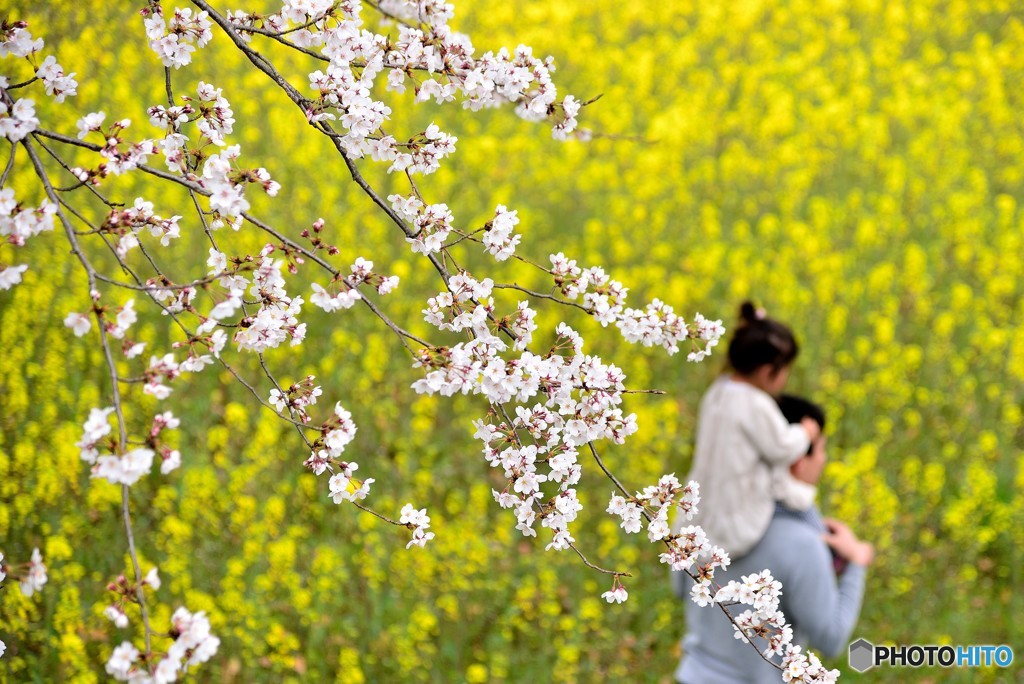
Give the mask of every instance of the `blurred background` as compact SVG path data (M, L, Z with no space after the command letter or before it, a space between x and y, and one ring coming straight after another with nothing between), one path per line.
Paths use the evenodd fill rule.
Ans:
M855 638L906 644L1009 644L1022 651L1024 511L1024 328L1024 185L1024 13L1017 3L995 0L578 2L463 0L451 25L471 36L478 53L524 43L556 60L559 92L600 99L580 116L595 139L562 143L505 109L476 114L390 96L394 131L409 136L432 121L459 137L455 157L419 185L431 202L448 202L460 227L482 226L500 202L520 212L521 254L544 265L553 251L606 269L629 288L633 307L659 296L688 319L696 310L732 326L741 300L750 298L793 327L803 347L787 391L810 395L829 410L829 459L820 501L824 513L846 520L878 549ZM158 564L164 583L150 606L158 630L178 605L206 611L222 644L216 658L196 671L199 682L482 682L669 682L680 653L684 606L671 595L665 569L645 535L626 536L604 512L612 485L585 460L577 538L594 563L630 570L628 603L609 607L599 596L611 583L569 555L543 551L547 539L523 539L490 495L500 482L481 456L469 422L487 409L480 399L426 399L408 388L419 376L394 336L358 309L330 316L308 306L309 335L301 349L268 353L268 363L285 383L313 373L324 384L323 410L340 400L360 428L347 452L376 483L369 504L394 516L406 501L428 509L437 538L424 549L404 550L408 533L328 500L327 485L302 469L307 450L292 430L215 369L176 384L173 396L160 404L133 388L128 419L137 428L165 409L183 419L175 438L184 466L167 477L156 474L132 487L132 506L143 568ZM0 543L8 563L22 561L39 545L51 577L41 596L27 599L8 581L0 598L1 682L99 681L113 645L139 636L139 620L119 631L103 616L109 580L128 569L117 487L90 478L75 446L90 408L112 405L95 340L72 338L62 318L87 307L86 280L58 231L30 241L25 283L0 295ZM234 110L243 164L266 167L284 187L276 200L253 196L254 212L293 236L323 216L341 268L361 255L403 282L382 304L393 319L426 334L419 310L442 285L351 181L340 159L290 103L218 35L173 79L176 95L193 94L200 79L222 87ZM4 13L23 20L80 84L78 96L59 107L35 96L43 127L74 135L76 119L91 110L133 119L132 138L155 137L144 108L165 102L162 66L147 47L138 3L14 1ZM640 432L620 447L601 446L605 460L629 489L642 489L664 472L688 472L697 401L722 365L723 352L699 365L634 345L569 310L538 302L541 344L564 319L585 333L588 350L622 366L633 388L658 388L666 395L632 395L625 408L639 415ZM129 177L104 186L126 202L144 194L160 215L185 214L181 244L166 252L164 268L182 281L205 273L203 237L182 198ZM1024 681L1018 671L920 669L849 673L844 656L830 664L863 681ZM143 316L137 336L156 350L182 338L159 316ZM43 198L21 152L11 183L24 202ZM547 290L551 283L507 261L493 277ZM267 49L300 87L316 65ZM406 187L377 164L360 167L383 194ZM261 236L220 232L232 254L260 249ZM470 271L489 263L476 246L464 252Z

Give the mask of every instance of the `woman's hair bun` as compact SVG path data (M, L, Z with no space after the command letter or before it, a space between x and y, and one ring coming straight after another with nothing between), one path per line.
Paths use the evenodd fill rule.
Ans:
M776 369L790 365L798 354L798 346L792 331L784 324L767 316L765 310L756 307L750 300L743 302L740 307L741 322L734 328L728 351L728 358L733 369L741 375L748 375L764 364L769 364Z
M743 302L740 307L740 316L743 321L747 323L751 323L758 320L757 310L754 304L749 300Z

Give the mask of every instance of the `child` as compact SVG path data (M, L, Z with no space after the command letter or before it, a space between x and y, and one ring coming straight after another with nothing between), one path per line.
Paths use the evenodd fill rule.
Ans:
M826 534L826 542L833 531L822 518L820 512L814 502L818 487L809 483L818 481L825 463L825 438L822 434L813 442L806 455L788 468L776 468L772 475L777 479L773 484L775 491L789 492L787 497L781 497L777 505L789 515L799 517ZM825 414L821 407L805 399L790 395L783 395L778 398L779 408L789 423L799 423L808 416L815 420L823 432L825 427ZM849 562L830 545L833 561L833 567L837 576L843 574Z
M807 510L792 510L779 502L764 534L748 552L733 557L729 568L716 570L715 581L722 584L767 570L783 587L778 606L790 625L793 642L819 651L832 659L847 648L859 614L864 591L866 568L873 562L874 550L870 544L857 538L847 526L836 520L823 520L813 503ZM720 608L736 619L746 611L747 605L698 606L688 602L685 609L686 631L682 644L683 656L675 673L675 681L691 684L764 683L779 681L779 670L767 663L766 635L752 639L753 647L732 639L734 628L720 613ZM793 480L813 490L817 486L826 463L825 438L820 435L813 443L813 449L785 469ZM779 405L790 422L798 424L808 416L824 427L824 412L809 402L784 396ZM691 583L683 572L673 572L673 588L677 596L684 598ZM836 558L847 567L840 577L836 576ZM781 658L773 655L770 662L779 663Z
M687 478L699 482L701 501L698 514L691 524L701 525L711 541L736 557L745 555L764 534L771 520L777 500L798 505L807 496L792 486L792 479L774 476L776 466L783 469L807 453L809 446L820 435L820 426L808 416L797 424L789 424L773 397L780 394L788 378L790 367L798 352L796 340L788 327L768 317L746 301L740 311L742 323L733 333L728 352L731 371L716 379L702 399L699 412L693 466Z
M816 524L824 530L824 526L816 512L814 505L818 486L808 484L794 476L791 471L802 459L797 458L791 466L774 466L772 473L772 490L775 494L777 503L793 512L816 517ZM785 419L791 424L800 424L808 417L814 420L819 429L819 435L804 454L805 460L817 458L816 449L824 450L824 438L825 416L824 411L821 407L806 399L792 395L784 394L777 397L777 403ZM803 480L818 480L817 476Z

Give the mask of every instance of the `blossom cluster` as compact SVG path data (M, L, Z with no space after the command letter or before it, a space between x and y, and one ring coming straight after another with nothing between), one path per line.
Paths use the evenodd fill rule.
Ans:
M115 602L105 608L103 613L117 628L122 629L126 628L130 622L125 608L127 603L137 601L137 595L138 587L122 575L108 585L108 589L116 594L117 598ZM158 568L152 567L141 582L141 587L147 587L155 591L159 589L161 585Z
M94 304L93 311L101 322L101 327L105 333L116 339L124 339L128 330L137 320L137 313L134 308L134 299L129 299L124 305L117 307L105 307L98 304L98 292L93 291ZM76 337L81 337L88 333L92 324L91 318L86 314L75 312L69 312L63 322L66 328L70 328ZM142 347L126 340L125 350L128 357L132 358L141 352ZM115 312L112 320L109 314Z
M613 581L613 585L612 589L603 593L602 596L608 603L624 603L628 598L628 592L622 584L618 575L615 575Z
M289 297L285 289L285 281L280 272L283 262L272 258L273 247L269 245L261 253L261 258L257 267L254 271L249 294L259 300L260 307L256 314L243 318L233 339L241 350L247 350L259 353L278 346L288 339L293 347L302 343L306 333L306 323L298 323L297 316L301 311L302 297Z
M232 144L219 153L210 155L204 163L200 182L210 193L210 207L217 217L210 226L216 229L222 227L225 223L235 230L241 228L242 214L249 209L250 205L244 194L245 185L235 181L233 162L240 156L240 147ZM174 151L165 146L164 152L169 168L176 165Z
M692 350L688 355L688 361L698 362L710 355L725 331L720 320L710 320L698 313L690 324L676 314L673 307L656 298L643 309L627 308L625 302L628 290L618 281L614 280L600 267L583 268L560 252L549 256L552 267L550 271L562 294L573 300L582 297L582 305L604 326L614 323L625 339L631 343L640 343L644 346L661 346L671 355L679 352L679 343L688 339L692 341Z
M352 274L347 277L335 276L331 282L341 282L345 288L339 288L337 294L331 295L327 289L317 283L312 283L313 294L310 298L311 303L328 312L351 308L362 296L357 288L364 283L375 287L378 294L383 296L389 294L397 287L399 280L398 276L384 276L373 272L374 263L359 256L350 268Z
M495 311L491 299L494 283L491 278L475 279L468 272L462 271L449 278L448 289L427 300L427 308L422 311L425 321L443 331L460 332L464 330L471 330L479 337L491 337L487 319Z
M793 630L778 607L782 586L767 569L759 573L743 576L740 581L733 580L718 589L713 600L726 606L738 604L752 607L737 615L732 615L736 639L752 643L755 638L763 639L767 644L763 652L765 657L782 656L782 677L785 682L816 683L824 684L834 682L839 678L839 671L826 669L814 653L802 654L800 646L793 644Z
M360 1L336 3L316 0L286 1L280 13L265 15L230 12L227 18L247 43L256 28L282 35L289 24L299 25L287 35L302 49L319 48L329 65L308 74L309 87L316 95L306 103L306 114L311 123L324 125L336 120L344 130L337 142L352 159L368 157L391 164L388 172L431 173L437 169L441 160L453 152L456 139L433 124L403 142L384 130L392 109L373 95L379 77L386 73L386 89L400 94L412 87L417 103L432 100L441 104L461 97L464 107L475 110L511 102L520 116L530 121L553 120L553 136L564 140L576 127L581 103L571 95L558 102L557 90L552 80L553 60L535 58L530 47L520 45L512 52L504 48L474 58L475 48L467 35L453 31L448 24L454 14L452 5L442 2L385 1L376 7L384 17L398 20L398 35L393 38L365 29ZM151 44L167 63L179 57L187 63L192 42L169 44ZM154 14L147 18L147 29L152 25L151 38L165 40L162 19ZM184 32L183 37L191 41L191 34Z
M358 468L358 464L354 462L348 462L338 464L338 471L329 480L330 497L337 505L344 501L359 501L366 498L369 493L370 485L375 482L374 478L365 478L354 490L351 485L353 480L353 472Z
M24 575L19 581L19 587L21 591L25 596L30 597L36 592L40 592L48 580L47 569L42 560L41 554L38 548L33 548L27 570Z
M495 216L488 223L483 239L483 243L487 251L498 261L504 261L514 254L515 250L521 239L521 235L513 234L514 227L519 224L518 212L514 210L508 210L506 206L499 204L495 210Z
M46 231L53 231L55 218L57 206L45 199L38 208L24 207L18 203L11 188L1 188L0 193L0 241L18 247L23 246L28 239ZM21 282L23 274L28 268L28 264L12 265L5 265L0 261L0 290L7 290Z
M108 126L104 127L106 116L104 112L93 112L79 119L77 123L79 139L84 140L93 132L99 133L104 141L98 153L106 160L95 169L87 169L79 167L73 167L70 172L82 183L98 185L102 179L109 175L119 176L136 169L147 161L149 156L155 153L157 148L154 141L146 139L138 142L127 142L121 134L131 126L131 120L126 118L115 121Z
M235 122L233 109L221 89L200 80L195 97L182 96L185 105L168 109L158 106L150 108L151 121L166 128L167 132L163 139L156 141L169 170L182 174L196 182L209 193L210 208L214 216L209 227L215 230L227 225L237 231L241 226L243 213L251 207L243 192L249 184L259 185L270 197L276 196L281 187L264 167L244 168L236 165L242 151L239 145L228 145L225 137L233 132ZM188 138L182 131L184 123L195 124L201 144L193 149L188 147ZM222 150L213 154L203 154L199 149L205 145L211 145ZM201 173L197 175L192 172L200 160L204 160ZM198 116L188 118L192 112L198 112Z
M310 298L310 302L319 308L327 312L332 312L351 308L355 303L361 299L361 295L357 289L352 287L339 288L339 291L333 295L326 289L318 283L312 283L311 287L314 293Z
M94 112L78 119L78 138L84 140L94 131L102 136L103 144L99 151L105 161L96 169L75 167L70 170L82 182L96 185L109 174L119 175L137 168L153 154L160 153L168 169L199 185L208 194L212 218L208 226L215 230L227 225L236 230L240 229L243 213L251 207L245 196L245 188L251 184L259 185L269 196L275 196L281 187L264 167L244 168L237 165L241 152L240 145L227 145L226 136L234 131L234 111L221 89L200 80L194 96L182 96L183 105L168 107L156 105L148 109L151 124L165 129L164 137L133 142L126 141L121 133L131 125L130 119L122 119L104 127L106 113ZM161 219L152 215L152 204L139 197L131 210L111 212L101 229L124 236L118 246L122 257L139 242L125 230L146 227L167 246L169 240L180 235L177 220L181 218ZM183 131L186 124L196 126L198 144L189 148L189 138ZM211 145L220 150L212 154L203 152L201 147ZM202 169L197 168L202 159Z
M181 466L181 455L179 451L162 443L160 436L164 429L174 429L180 426L180 420L169 411L154 415L153 423L146 438L147 445L155 451L161 458L161 473L166 475Z
M24 596L30 597L37 592L40 592L48 580L47 569L42 560L41 554L38 548L33 548L29 562L19 567L12 567L4 563L4 554L0 551L0 585L10 575L18 580L20 590ZM6 644L0 639L0 658L6 650Z
M752 610L746 611L736 618L735 638L748 642L752 636L764 636L771 627L780 627L785 624L784 615L777 609L782 587L781 583L774 579L769 571L765 571L744 576L738 581L734 580L717 590L713 601L720 603L733 602L752 606ZM765 655L774 655L782 652L782 648L792 640L792 630L781 630L770 640Z
M222 89L205 82L200 81L197 87L197 98L186 97L182 98L188 103L186 107L199 111L200 115L196 122L200 134L215 145L220 146L226 145L225 136L232 133L235 121L234 114L229 101L224 97ZM274 195L276 191L275 186L267 188L269 194Z
M83 426L83 435L80 441L75 444L80 450L80 459L94 465L99 455L98 446L111 431L108 418L114 411L113 407L100 409L94 408L90 410L89 416Z
M637 533L642 529L644 517L648 520L648 539L653 542L663 542L667 549L660 557L661 562L668 564L674 571L695 571L690 575L696 580L691 589L691 598L699 605L706 605L712 600L711 589L716 568L727 569L731 560L726 552L709 541L699 526L687 526L674 533L669 527L669 515L674 509L682 522L688 520L695 515L699 501L699 484L692 481L683 486L672 473L661 477L656 485L650 486L628 498L613 493L606 510L609 514L620 516L622 528L628 533Z
M43 38L33 38L25 22L19 22L9 23L5 20L0 28L0 57L14 56L19 57L26 57L41 50L44 46Z
M11 85L6 76L0 75L0 134L12 142L20 142L39 127L39 121L35 111L35 102L27 98L14 100L8 89ZM44 47L44 39L32 37L24 22L9 22L5 19L0 26L0 57L12 56L17 57L31 58ZM63 102L66 97L75 95L77 91L77 83L74 79L75 74L66 74L53 56L47 56L35 71L38 79L42 80L46 93L59 103Z
M425 509L417 509L410 503L406 503L401 510L399 523L405 525L412 530L412 538L408 543L406 548L413 546L424 547L427 542L434 538L435 534L427 530L430 526L430 518Z
M124 258L130 250L139 246L138 233L141 229L148 229L152 236L160 239L161 246L169 246L170 240L180 238L180 214L167 218L162 218L154 213L153 203L138 196L131 207L123 210L111 210L101 226L101 230L120 236L115 250L119 257Z
M641 518L648 512L650 519L648 534L650 541L659 541L669 536L669 516L672 509L678 509L678 513L686 520L691 519L696 513L699 502L699 483L692 481L683 487L673 473L661 477L656 485L650 486L628 499L613 493L606 512L621 517L621 527L628 533L638 533L642 526Z
M36 71L36 76L43 81L45 92L58 103L62 103L66 97L77 94L77 83L74 78L76 73L66 74L54 56L48 55Z
M36 115L34 100L25 98L15 101L10 107L5 100L0 99L0 133L12 143L19 142L38 128L39 120ZM0 89L8 87L7 78L0 77Z
M179 376L182 369L173 354L169 353L160 357L151 355L149 365L144 374L145 380L143 387L143 392L153 396L158 400L166 399L172 391L168 385L162 384L166 381L170 382Z
M283 391L276 388L270 391L269 401L279 413L289 409L304 423L310 420L306 408L316 404L318 397L322 395L322 388L315 384L315 376L309 375L298 382L291 385Z
M34 548L28 564L21 566L25 569L19 569L16 578L18 587L25 596L31 596L37 592L41 592L47 580L46 566L43 562L43 557L38 548ZM3 554L0 552L0 583L7 579L7 572L14 570L3 563Z
M447 205L442 203L426 205L415 195L405 197L397 193L388 197L393 210L403 219L413 225L412 234L406 238L414 253L431 254L439 252L453 229L453 216Z
M92 471L92 476L105 479L114 484L132 485L149 472L152 466L155 453L150 448L139 447L129 450L122 455L114 454L102 455L98 457Z
M357 428L349 412L340 403L336 403L333 413L320 427L321 436L314 442L311 454L303 464L318 476L327 471L333 472L329 482L330 498L337 504L346 501L356 502L365 499L369 494L371 484L375 482L374 478L366 478L360 481L352 476L359 467L358 463L351 461L345 461L340 458L346 448L354 440Z
M783 658L782 667L782 681L809 684L832 684L838 680L840 674L838 669L828 670L814 652L802 653L802 646L794 645L787 650Z
M542 357L525 350L516 358L506 360L499 355L508 345L486 329L474 329L475 339L422 359L420 363L433 369L412 386L419 392L449 395L457 392L483 394L494 407L486 420L475 420L476 436L483 444L483 454L490 465L502 472L507 481L504 490L492 492L500 506L514 511L518 528L525 536L536 536L535 522L552 530L553 538L547 548L566 549L575 541L568 528L582 508L575 489L582 473L577 451L594 440L607 439L620 444L637 429L635 415L624 415L621 406L625 377L617 367L582 353L583 339L565 323L557 327L558 339L550 354ZM454 290L457 299L481 285L463 276L462 286ZM506 413L503 405L513 400L523 405L516 406L514 419ZM543 484L557 485L557 492L545 494Z
M180 421L169 411L155 416L144 446L137 447L120 454L116 442L112 439L109 417L116 410L112 407L91 409L89 417L84 424L82 438L75 444L80 450L81 459L92 466L91 476L105 479L115 484L132 485L149 472L153 464L154 458L158 453L161 460L161 472L166 475L181 465L181 456L179 451L166 446L160 440L160 434L165 429L172 429L180 426ZM112 453L101 453L101 448Z
M151 48L160 58L165 67L173 67L177 69L190 63L195 49L204 47L212 38L212 25L205 10L193 15L192 8L175 9L170 21L165 20L162 8L158 0L151 0L150 5L140 11L144 20L147 37Z
M170 636L175 640L161 659L152 667L144 659L140 662L142 654L131 642L125 641L115 648L105 666L106 672L116 681L144 682L155 684L163 684L177 681L179 675L189 667L208 661L220 647L220 639L211 633L209 620L203 611L193 613L180 606L171 617Z

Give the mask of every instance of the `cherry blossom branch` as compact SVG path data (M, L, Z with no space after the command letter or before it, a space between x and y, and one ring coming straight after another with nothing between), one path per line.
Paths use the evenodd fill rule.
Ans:
M606 466L592 443L588 443L588 447L595 461L604 473L626 497L632 496L629 492L615 476ZM650 522L650 518L645 510L643 514Z
M78 244L77 237L62 209L58 197L38 156L29 140L25 139L22 144L28 154L36 173L48 196L57 206L57 215L62 225L73 252L87 274L90 293L95 291L96 272ZM130 512L128 486L122 483L122 513L128 544L129 553L133 567L136 583L135 598L139 605L144 626L146 648L147 652L151 652L151 630L142 582L143 578L136 551ZM103 323L98 311L94 307L94 312L100 332L101 342L111 378L111 388L115 412L119 429L119 441L121 453L126 449L127 431L124 417L116 367L110 349Z
M40 161L27 140L25 145L66 232L89 275L90 292L114 388L115 408L95 411L105 420L107 411L116 410L120 433L119 452L139 442L128 440L118 383L123 381L116 372L107 331L119 338L130 323L116 326L105 318L95 286L97 280L117 286L113 278L93 278L97 274L78 247L76 236L65 210L97 234L122 268L142 288L142 282L122 256L130 249L137 246L159 280L170 287L143 289L186 335L187 341L172 346L188 345L190 367L181 370L200 371L210 356L194 357L195 346L206 344L222 364L231 369L218 355L227 337L219 327L236 327L235 342L256 354L262 372L273 386L270 401L277 408L276 415L293 424L312 454L305 464L318 474L329 468L334 472L329 485L336 504L345 499L385 521L413 529L413 539L408 544L422 546L433 537L425 509L418 511L408 503L397 522L358 503L368 492L372 478L357 480L351 475L358 465L342 461L339 455L356 431L348 413L338 404L333 415L319 429L321 435L311 442L305 424L309 419L303 407L314 403L321 391L311 375L284 390L266 363L264 351L290 336L294 345L305 335L305 325L297 322L300 300L288 296L280 272L283 262L268 256L276 250L283 251L293 272L305 257L331 274L331 285L341 281L347 288L332 299L318 284L312 301L328 311L349 306L359 298L394 332L419 365L426 369L425 377L413 384L417 392L452 394L459 391L486 395L493 412L477 425L477 435L484 443L484 452L492 466L503 467L508 482L503 493L493 492L502 508L516 507L521 529L526 536L537 536L533 527L538 511L544 527L550 527L555 536L548 548L572 548L588 567L613 575L613 590L604 596L610 600L625 601L625 591L619 580L628 573L606 570L590 562L574 543L567 527L581 507L574 488L582 471L576 459L578 448L586 443L600 468L627 498L614 495L607 512L618 508L628 532L639 531L641 517L647 519L650 539L665 541L672 563L696 560L697 555L680 559L680 536L669 536L665 517L668 489L674 497L678 483L673 476L664 476L657 486L631 496L605 465L593 443L598 438L621 443L636 430L636 414L624 415L621 408L625 377L618 368L594 356L583 355L583 339L565 324L558 325L559 342L543 357L532 353L528 347L535 327L528 301L519 302L516 314L498 317L491 294L494 285L488 277L478 281L465 271L451 249L465 240L479 243L499 261L512 257L551 275L564 296L571 299L583 296L582 304L527 290L516 285L501 286L582 310L605 325L616 324L628 341L662 346L671 353L678 351L677 341L692 340L691 360L701 360L721 336L720 323L707 321L698 314L694 324L687 325L667 306L655 299L644 311L625 308L626 289L598 267L581 269L561 254L551 255L552 269L546 269L514 253L520 236L512 237L512 229L518 222L516 215L499 205L481 240L472 232L447 245L443 243L452 229L450 212L444 204L427 206L412 177L413 170L426 174L437 168L439 160L454 150L454 140L434 126L402 143L390 137L383 127L387 106L367 98L365 104L382 116L378 118L352 113L351 109L337 105L337 94L329 89L341 89L341 83L317 71L310 79L324 84L317 99L306 98L278 72L268 58L251 49L241 35L248 29L233 22L258 21L257 15L224 18L211 9L206 0L192 0L200 12L193 16L190 10L175 11L169 33L159 0L152 0L143 13L151 45L166 64L164 82L169 109L151 107L149 115L168 124L170 134L160 143L171 174L140 164L147 155L155 153L156 141L144 141L124 151L120 133L129 123L118 121L103 129L103 113L90 114L79 122L80 136L100 130L106 139L106 146L81 145L99 153L108 160L96 170L71 169L40 139L41 133L33 139L81 182L67 189L68 194L83 185L113 211L100 228L95 227L51 186ZM464 340L451 347L432 346L400 329L358 292L360 285L384 277L371 272L372 265L361 258L353 266L353 276L344 276L315 253L324 246L318 236L312 239L313 250L295 244L279 232L244 213L248 204L242 196L247 183L260 182L271 196L279 187L264 169L236 169L233 163L239 153L236 145L215 154L202 151L208 145L222 146L233 122L229 104L214 87L200 82L199 99L203 103L200 115L190 106L175 108L169 65L179 67L191 61L194 41L201 47L212 37L208 17L213 19L256 68L265 73L302 111L311 125L331 140L360 189L398 226L415 251L423 254L440 276L447 291L429 300L425 315L438 329L461 333ZM139 198L133 210L109 201L93 187L110 173L119 174L136 168L187 188L197 215L213 247L209 263L214 271L225 272L215 264L226 263L226 256L218 251L212 231L229 221L236 230L246 221L278 240L278 244L268 244L258 259L260 273L254 270L249 299L243 295L250 282L240 275L255 258L233 258L237 270L224 276L220 283L231 290L230 302L219 302L209 317L203 316L191 303L197 287L206 290L214 275L194 287L174 285L135 234L146 225L162 240L177 237L177 218L161 219L152 213L152 205ZM382 63L372 63L369 56L392 60L383 66L392 68L388 83L402 91L411 80L419 100L435 97L440 103L460 88L470 105L493 104L499 100L471 100L472 79L490 78L475 61L459 59L467 54L460 43L446 43L444 30L434 31L437 10L418 4L412 21L390 14L382 5L370 2L371 6L406 27L423 27L426 40L418 30L401 32L401 40L418 44L424 54L437 47L443 54L409 67L411 51L403 55L387 37L375 36L364 47L347 46L367 56L366 63L346 61L347 68L331 61L339 80L345 75L358 80L374 76ZM569 96L557 103L549 76L549 62L533 59L526 48L512 56L506 51L486 67L496 83L506 77L501 70L514 64L534 71L536 90L527 85L503 93L504 100L518 105L522 116L536 120L548 117L556 120L554 136L564 138L576 128L575 113L598 98L582 103ZM354 160L370 155L396 161L391 170L403 170L413 191L410 197L392 196L386 201L361 175ZM38 127L28 100L7 122L9 140L18 141ZM76 85L49 57L45 73L39 71L48 91L58 92L57 102ZM694 599L710 599L709 589L714 567L729 561L714 557L696 573L686 570L695 583ZM142 587L131 525L127 484L122 485L122 506L136 578L134 592L142 599ZM172 353L159 360L155 356L143 379L175 376L180 371ZM182 123L199 125L202 142L198 150L187 149L180 134ZM302 25L270 37L288 46L282 35L317 25L327 33L327 16L317 15ZM179 312L194 314L204 321L193 334L179 317ZM560 492L542 504L541 483L558 483ZM336 116L331 110L351 118L340 122L349 132L343 136L327 122ZM146 656L142 665L152 672L150 630L146 619ZM417 81L409 71L426 68L440 80ZM282 25L296 18L301 25L303 9L286 6L292 14L282 13ZM127 676L135 657L122 655L117 671ZM510 360L500 354L508 349L505 337L512 341L512 349L523 354ZM336 6L330 10L358 20L358 11ZM185 633L180 623L191 618L174 613L174 633ZM756 625L759 634L780 618L770 616ZM236 326L220 321L233 316L239 308L244 316ZM197 199L200 194L210 198L210 211L204 211ZM15 49L35 52L30 37ZM132 300L119 310L118 321L127 309L133 322ZM398 280L379 285L380 294L386 294ZM547 397L547 402L528 407L531 397ZM499 412L506 422L496 426L488 421ZM85 432L96 432L95 420L90 416ZM250 316L246 306L260 305L257 317ZM124 644L116 650L107 668L113 675L112 666ZM507 407L516 401L516 419L512 420ZM272 319L252 328L265 312ZM538 472L535 463L547 464L549 473ZM263 405L270 408L249 384L244 383ZM4 90L7 113L14 104ZM120 221L134 221L127 234ZM62 136L61 143L80 145L75 140ZM65 323L81 336L78 323ZM751 627L732 621L739 632ZM116 247L111 243L113 234L122 236ZM715 593L724 600L728 586ZM422 349L414 351L408 341L419 343ZM201 176L197 175L201 161L206 160ZM657 390L633 390L637 393L657 393ZM161 397L171 391L160 385ZM169 422L170 412L157 417ZM88 459L86 452L91 446L83 446L83 458ZM170 298L173 304L165 305L161 298ZM349 485L354 482L360 486L354 492ZM14 147L8 165L14 164ZM319 233L322 221L313 227ZM557 404L554 414L547 409ZM303 53L321 59L307 50ZM144 391L152 389L150 381Z
M322 267L333 276L339 276L340 272L328 264L313 252L283 235L264 222L245 211L241 216L254 225ZM209 196L211 192L193 181L141 163L139 169L153 176L176 183L183 186L193 193ZM433 346L402 328L384 314L370 299L364 297L360 300L368 308L402 339L405 346L411 351L404 339L411 340L425 347ZM36 133L44 137L98 152L103 149L100 146L44 129L37 129ZM363 181L369 191L373 192L360 175L358 179ZM404 227L401 219L395 216L395 220ZM358 170L352 165L351 170L358 175ZM67 170L71 169L61 162Z
M352 503L355 507L380 519L387 523L397 526L403 527L407 525L392 519L356 501L350 503Z
M371 0L363 0L365 4L371 7L385 17L396 22L397 23L410 28L416 28L415 25L395 15L384 10L378 3Z
M6 186L7 181L11 172L14 167L15 155L17 148L17 144L12 142L10 154L4 171L0 179L0 188Z
M250 61L255 66L273 80L295 104L308 113L306 105L308 101L279 73L267 59L252 49L238 34L235 27L217 12L204 0L191 0L194 4L209 14L213 21L219 25L237 47ZM353 179L378 207L382 209L403 232L409 238L416 236L392 207L380 197L363 177L353 161L341 145L341 136L334 131L327 122L321 121L315 127L329 137L345 163ZM450 278L448 270L431 254L428 258L447 285Z
M334 269L312 252L295 243L276 231L268 225L246 213L245 218L251 223L312 260L324 268L334 276L340 276L339 272ZM423 341L400 328L380 311L373 303L366 298L362 298L365 304L396 333L408 350L412 352L411 348L404 341L404 336L412 339L425 346L429 346ZM304 433L305 424L295 419L294 411L289 407L289 415L283 415L275 411L279 417L293 424L302 439L308 447L312 447L312 443ZM167 178L187 186L202 221L202 211L195 202L195 193L209 195L209 191L199 186L178 177ZM258 356L261 369L279 394L283 394L280 384L267 367L264 356L261 352ZM140 249L156 273L161 274L160 269L142 245ZM252 386L243 381L244 385L248 388L263 406L273 410L259 395ZM169 312L188 338L192 339L193 335L173 313ZM80 142L65 136L54 134L50 136L63 142L77 144ZM223 359L219 359L221 363L231 371L234 377L241 379L238 373L227 364ZM128 268L121 258L115 254L116 258L123 268ZM79 146L88 147L95 150L99 147L86 144L82 144ZM203 219L204 228L212 240L208 227ZM156 287L146 291L152 297ZM390 520L385 516L374 513L383 519ZM143 171L158 171L146 167ZM161 171L153 175L166 176ZM61 163L65 169L70 170L67 164ZM140 284L142 280L133 275ZM163 310L168 311L159 301ZM362 506L366 510L373 510L368 507ZM170 93L169 78L168 81L168 92ZM51 151L52 155L56 158L55 154Z
M212 6L204 0L189 0L207 14L213 21L218 24L231 41L236 45L257 68L273 80L288 96L297 105L302 107L306 101L291 84L272 67L267 59L254 50L250 49L238 32L238 28L215 10Z
M92 277L116 286L145 292L178 326L188 339L192 339L196 336L180 319L177 314L154 296L155 292L162 290L187 289L192 285L143 286L141 279L116 252L111 244L103 240L123 270L139 284L133 285L112 279L102 275L88 267ZM301 430L305 425L292 417L282 415L266 402L251 384L246 381L234 368L223 359L218 357L219 363L254 396L260 405L275 413L281 419L291 423L300 429L300 435L309 444ZM163 276L162 272L142 245L140 249L154 269L157 275ZM64 200L54 193L61 205L70 209L80 220L89 225L87 220L76 212ZM51 151L47 150L66 170L68 166ZM106 204L112 204L94 190L92 191ZM215 276L195 283L210 282ZM117 394L115 406L120 406L120 398ZM277 381L270 377L276 388L280 389ZM105 340L105 332L101 321L100 328ZM105 346L105 351L109 352L109 348ZM264 365L264 371L269 373ZM262 354L260 358L262 364Z
M240 51L261 71L277 84L299 108L306 112L308 100L301 95L270 63L267 59L249 47L236 31L235 27L217 12L204 0L190 0L198 7L207 12L214 22L218 24ZM408 237L413 237L413 233L387 202L378 195L364 178L348 155L341 146L338 135L323 121L316 128L327 135L332 141L345 163L354 181L371 199ZM448 279L447 270L430 254L430 259L447 284Z
M334 277L339 277L342 272L332 267L313 252L286 237L263 222L247 213L242 213L245 219L290 247L298 251L305 257L321 266ZM396 334L406 348L412 353L411 347L405 342L406 339L414 341L424 347L434 346L413 334L403 329L387 316L367 297L362 297L360 301L366 306L386 325Z
M578 548L574 542L567 544L579 557L586 566L601 573L612 575L617 578L620 577L632 577L631 573L624 571L617 571L605 569L590 562Z
M544 299L552 301L562 305L576 308L591 314L591 310L577 302L572 301L559 298L552 295L534 291L520 286L516 284L508 284L494 283L494 289L509 289L519 291L538 299Z

